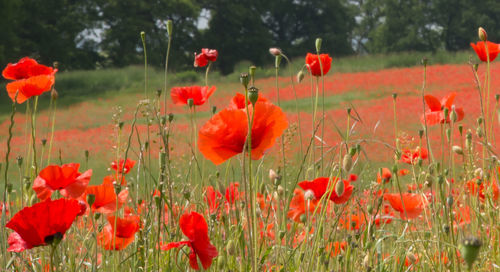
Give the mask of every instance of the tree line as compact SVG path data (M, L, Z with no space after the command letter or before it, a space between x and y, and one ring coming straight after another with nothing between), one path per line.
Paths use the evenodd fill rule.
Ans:
M414 51L461 50L468 48L470 42L477 40L477 28L483 25L492 41L500 41L500 2L493 0L166 0L0 0L0 64L14 61L23 56L32 56L44 63L58 62L61 69L93 69L101 67L118 67L140 63L144 60L140 32L145 31L149 63L158 66L164 65L168 39L165 22L169 19L173 20L174 27L170 65L175 70L183 70L192 65L194 53L205 47L217 49L221 55L215 64L218 70L225 74L232 72L234 63L247 59L260 66L273 60L265 52L271 47L279 47L291 58L304 56L306 52L315 52L314 41L318 36L323 39L322 51L330 53L335 57L356 54Z

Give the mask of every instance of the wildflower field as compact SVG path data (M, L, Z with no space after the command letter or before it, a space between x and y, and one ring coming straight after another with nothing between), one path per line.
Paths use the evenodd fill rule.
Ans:
M212 77L211 65L224 53L205 48L194 55L194 71L203 72L203 79L193 84L182 83L168 68L169 47L164 71L149 68L146 53L144 65L109 71L63 72L26 57L5 66L1 74L6 82L0 115L1 199L0 271L445 271L500 271L499 178L500 171L498 155L500 65L494 61L500 51L500 45L487 40L486 32L480 27L477 41L459 64L434 64L433 58L421 58L414 67L338 72L333 52L322 52L320 37L315 41L316 52L304 52L305 58L291 64L284 51L271 47L269 57L275 59L275 65L270 71L250 65L233 78ZM170 22L167 27L169 40L174 30ZM90 78L83 86L76 84L82 78Z

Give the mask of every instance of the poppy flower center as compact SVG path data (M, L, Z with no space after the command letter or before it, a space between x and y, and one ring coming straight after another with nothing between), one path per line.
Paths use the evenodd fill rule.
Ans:
M44 242L47 244L53 244L57 245L62 239L63 238L63 234L59 232L56 233L52 235L47 236L44 238Z

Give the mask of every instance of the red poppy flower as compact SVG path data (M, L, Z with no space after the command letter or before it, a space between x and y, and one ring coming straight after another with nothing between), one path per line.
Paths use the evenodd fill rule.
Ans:
M198 143L199 149L203 155L217 165L242 152L246 141L248 130L248 122L246 110L238 109L224 109L212 117L199 131ZM267 150L273 146L277 138L280 137L288 125L286 116L280 108L270 103L256 103L253 123L252 128L252 159L257 160L261 158ZM251 116L253 107L249 107Z
M194 67L203 67L207 65L209 61L211 62L215 62L218 56L218 51L214 49L211 49L203 48L201 53L199 54L195 53L195 58Z
M321 54L320 56L321 62L321 66L320 68L320 63L318 60L318 55L316 54L307 53L305 61L308 69L314 77L315 76L319 76L326 75L329 71L331 67L332 58L327 54ZM323 72L322 74L321 69L322 67Z
M476 43L478 44L470 43L471 46L475 51L481 61L486 62L487 62L487 56L485 42L481 41ZM500 51L500 44L498 44L491 42L487 41L486 43L488 47L488 50L490 61L494 61Z
M337 241L335 242L326 244L325 250L326 252L330 252L331 257L335 257L344 251L348 245L346 241L339 242Z
M192 99L194 105L203 105L213 93L216 89L215 85L210 88L207 86L202 87L200 86L187 86L185 87L173 87L171 90L171 97L175 105L187 105L189 99Z
M115 216L107 216L108 223L98 235L98 244L102 246L106 250L122 250L126 248L130 243L132 243L135 237L135 233L140 229L140 220L139 216L135 215L129 215L122 218L115 218ZM116 221L116 233L114 227L115 225L115 219ZM115 233L117 236L113 237Z
M294 191L294 195L290 203L289 207L290 207L288 212L287 213L287 217L298 223L303 222L301 221L301 217L306 211L306 204L303 191L299 189L295 189ZM312 214L316 208L316 205L317 207L319 201L315 199L309 201L309 213Z
M125 203L128 196L128 190L122 190L117 197L116 195L114 185L107 183L102 183L104 184L93 186L89 186L86 190L84 196L86 199L86 196L91 194L95 196L95 200L91 207L92 211L106 214L113 213L116 209L121 207ZM118 197L118 208L117 205L117 199Z
M428 203L427 199L423 196L419 194L409 193L397 194L399 193L391 194L386 193L383 198L391 204L392 208L400 213L401 218L405 218L408 217L408 219L417 218L422 212ZM404 203L404 209L402 208Z
M398 171L399 175L402 176L408 175L410 172L408 169L402 169Z
M228 187L226 188L225 197L227 203L231 205L233 205L240 197L238 189L239 187L239 183L235 182L237 183L230 183Z
M20 60L19 62L14 64L10 63L7 66L2 72L3 77L7 79L15 80L6 86L9 97L14 101L16 99L18 104L22 103L32 96L36 96L50 90L55 81L55 77L54 75L58 70L39 64L33 59L26 57ZM16 92L17 94L17 100L16 97Z
M84 193L92 175L92 168L82 174L78 172L80 164L74 163L70 164L65 164L61 166L53 165L48 166L42 170L34 181L33 186L33 190L36 192L39 199L44 200L50 198L53 191L58 190L64 197L76 199Z
M134 166L136 162L134 160L128 159L125 162L122 158L118 164L115 160L111 164L112 169L118 172L118 173L122 173L122 169L123 170L123 174L127 174Z
M423 159L421 160L427 159L428 155L428 150L425 148L416 147L415 149L404 149L402 150L401 161L408 164L413 164L417 163L419 158Z
M185 236L189 239L188 241L172 242L161 246L161 250L169 250L173 248L179 248L187 245L191 250L189 257L190 267L197 270L199 269L198 260L199 259L204 269L207 269L211 266L213 258L218 257L218 252L215 246L212 245L208 236L208 227L206 222L202 215L196 212L190 212L192 213L183 214L179 220L180 227Z
M222 198L222 194L211 186L207 186L205 190L205 200L207 203L209 207L209 213L212 214L216 213L220 203L220 201Z
M53 201L49 199L48 200L35 204L31 207L27 207L16 213L10 221L5 226L13 230L8 239L9 246L8 251L19 252L39 246L44 246L51 243L55 239L62 239L66 231L69 229L77 215L81 210L77 200L71 199L59 199Z
M485 201L486 197L485 193L489 191L490 191L490 186L491 188L492 195L491 196L494 201L498 200L500 196L500 189L496 181L494 180L490 182L485 181L478 184L477 179L468 180L465 184L466 191L470 194L476 196L478 196L481 201Z
M379 171L377 174L377 183L379 183L380 184L384 179L384 183L388 183L392 177L392 175L391 171L387 168L382 168L382 175L380 175Z
M233 109L245 109L246 105L245 104L245 95L238 93L236 93L236 94L232 99L228 108ZM265 98L259 93L256 103L263 102L270 102ZM251 105L250 99L249 101L247 98L247 104L250 105Z
M453 103L456 96L455 91L442 98L440 102L435 96L429 95L425 95L425 100L427 107L425 113L421 118L421 122L423 123L425 122L424 118L428 119L427 120L427 125L433 125L441 123L450 123L450 116L444 116L444 108L447 108L449 110L449 114L451 114L452 108L454 105ZM464 112L462 108L454 107L457 114L457 118L456 122L461 121L464 117Z
M335 185L331 183L337 180L337 178L331 179L325 177L321 177L311 181L304 181L297 183L304 191L311 190L314 194L316 200L320 200L323 196L327 191L330 188L332 191L330 195L330 200L337 204L341 204L347 202L352 194L354 186L350 185L350 182L346 180L343 180L344 186L344 191L342 195L338 196L335 190Z

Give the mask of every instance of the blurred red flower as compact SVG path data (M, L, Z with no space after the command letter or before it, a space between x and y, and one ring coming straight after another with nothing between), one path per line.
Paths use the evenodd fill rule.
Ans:
M173 87L171 90L171 97L175 105L187 105L189 99L193 99L193 104L197 106L204 104L213 93L216 89L215 85L210 88L207 86L202 87L200 86L187 86L183 87Z
M224 109L215 115L200 129L199 134L198 143L199 149L203 155L217 165L242 152L244 147L248 132L248 122L246 109ZM252 159L257 160L261 158L267 150L273 146L277 138L280 137L288 125L286 116L280 108L270 103L256 103L253 123L252 128ZM253 107L249 107L250 115L252 115Z
M405 193L401 194L397 193L392 194L386 193L384 196L384 200L388 200L392 208L400 213L401 218L406 218L410 219L417 218L422 212L428 203L427 199L423 196L419 194L409 193Z
M327 54L322 54L319 56L321 60L321 66L320 68L320 63L318 60L318 56L317 54L307 53L305 61L307 67L313 76L317 76L326 75L329 71L331 67L332 58ZM321 67L323 72L322 74L321 69Z
M127 215L122 218L115 218L115 216L108 216L107 218L108 224L103 228L102 232L98 234L98 244L102 246L106 250L122 250L126 248L130 243L132 243L135 237L135 233L140 229L140 220L139 216L135 215ZM116 220L116 233L114 227L115 225ZM114 238L114 234L116 234Z
M122 173L122 170L124 174L130 173L129 172L134 166L136 162L136 161L129 159L126 160L126 161L123 159L121 159L118 164L117 161L113 161L111 164L111 168L119 173Z
M450 123L450 116L444 116L444 108L447 108L449 110L449 114L451 114L454 100L456 96L457 92L452 92L446 96L439 101L437 98L431 95L425 95L425 101L428 107L426 109L425 114L421 118L422 123L425 122L424 118L428 119L427 120L427 125L433 125L441 123ZM461 121L464 117L464 112L462 108L458 108L454 107L457 114L457 118L456 122Z
M487 56L485 42L481 41L480 41L475 44L474 43L470 43L471 46L475 51L481 61L486 62L487 62ZM497 44L492 42L486 41L486 44L488 48L488 52L490 60L490 61L494 61L500 51L500 44Z
M228 108L233 109L244 109L246 108L245 101L245 95L238 93L236 93L236 94L232 99ZM267 102L269 101L265 98L259 93L256 103L263 102ZM247 104L250 105L251 105L250 99L249 101L247 98Z
M207 186L205 190L205 198L204 198L208 205L209 209L209 213L212 214L216 213L219 206L220 202L222 199L222 194L211 186Z
M33 186L33 190L36 192L39 199L45 200L51 197L53 191L59 190L62 196L75 199L81 196L85 191L92 175L92 168L81 174L78 170L80 165L77 163L71 163L69 164L65 164L61 166L55 165L51 165L41 170L38 176L34 181Z
M428 158L428 150L425 148L416 147L415 149L402 149L401 162L403 162L409 164L413 164L417 163L419 158L423 159L423 160Z
M33 96L37 96L51 89L55 81L55 75L57 69L39 64L33 59L26 57L24 57L16 63L9 63L6 68L2 72L2 74L5 79L15 80L15 81L8 83L6 87L9 97L14 101L16 98L17 103L21 104L29 98ZM17 94L17 100L16 97L16 92Z
M392 175L391 171L387 168L382 168L382 175L380 175L380 172L377 172L377 183L381 184L383 179L384 183L388 183L392 177Z
M194 67L203 67L207 65L209 61L211 62L215 62L218 56L218 51L214 49L203 48L201 53L199 54L195 53L195 56Z
M297 183L304 191L311 190L314 194L315 200L320 200L323 196L326 193L330 194L330 200L337 204L341 204L347 202L352 194L354 188L349 181L345 180L341 181L344 183L344 191L342 195L338 196L335 190L335 184L338 179L336 178L330 179L326 177L322 177L309 181L304 181ZM332 190L331 194L327 192L328 188Z
M9 235L8 241L9 245L8 251L19 252L39 246L44 246L49 244L55 240L62 239L65 233L70 227L74 220L81 210L77 200L71 199L59 199L53 201L49 199L48 200L35 204L31 207L27 207L18 212L13 217L5 226L15 231Z
M295 189L294 191L294 195L291 201L289 206L289 210L287 213L287 217L298 223L302 222L301 220L301 216L305 214L306 210L306 204L303 191L299 189ZM318 204L319 201L315 199L309 201L309 205L308 206L310 215L311 214L312 214L316 208L316 207L319 203Z
M190 267L196 270L199 270L198 259L199 259L204 269L208 269L211 266L213 258L218 257L218 252L215 246L212 245L208 236L208 227L206 222L202 215L196 212L190 212L192 213L183 214L180 219L179 224L182 231L189 240L188 241L172 242L161 246L161 250L169 250L173 248L179 248L187 245L191 250L189 257Z

